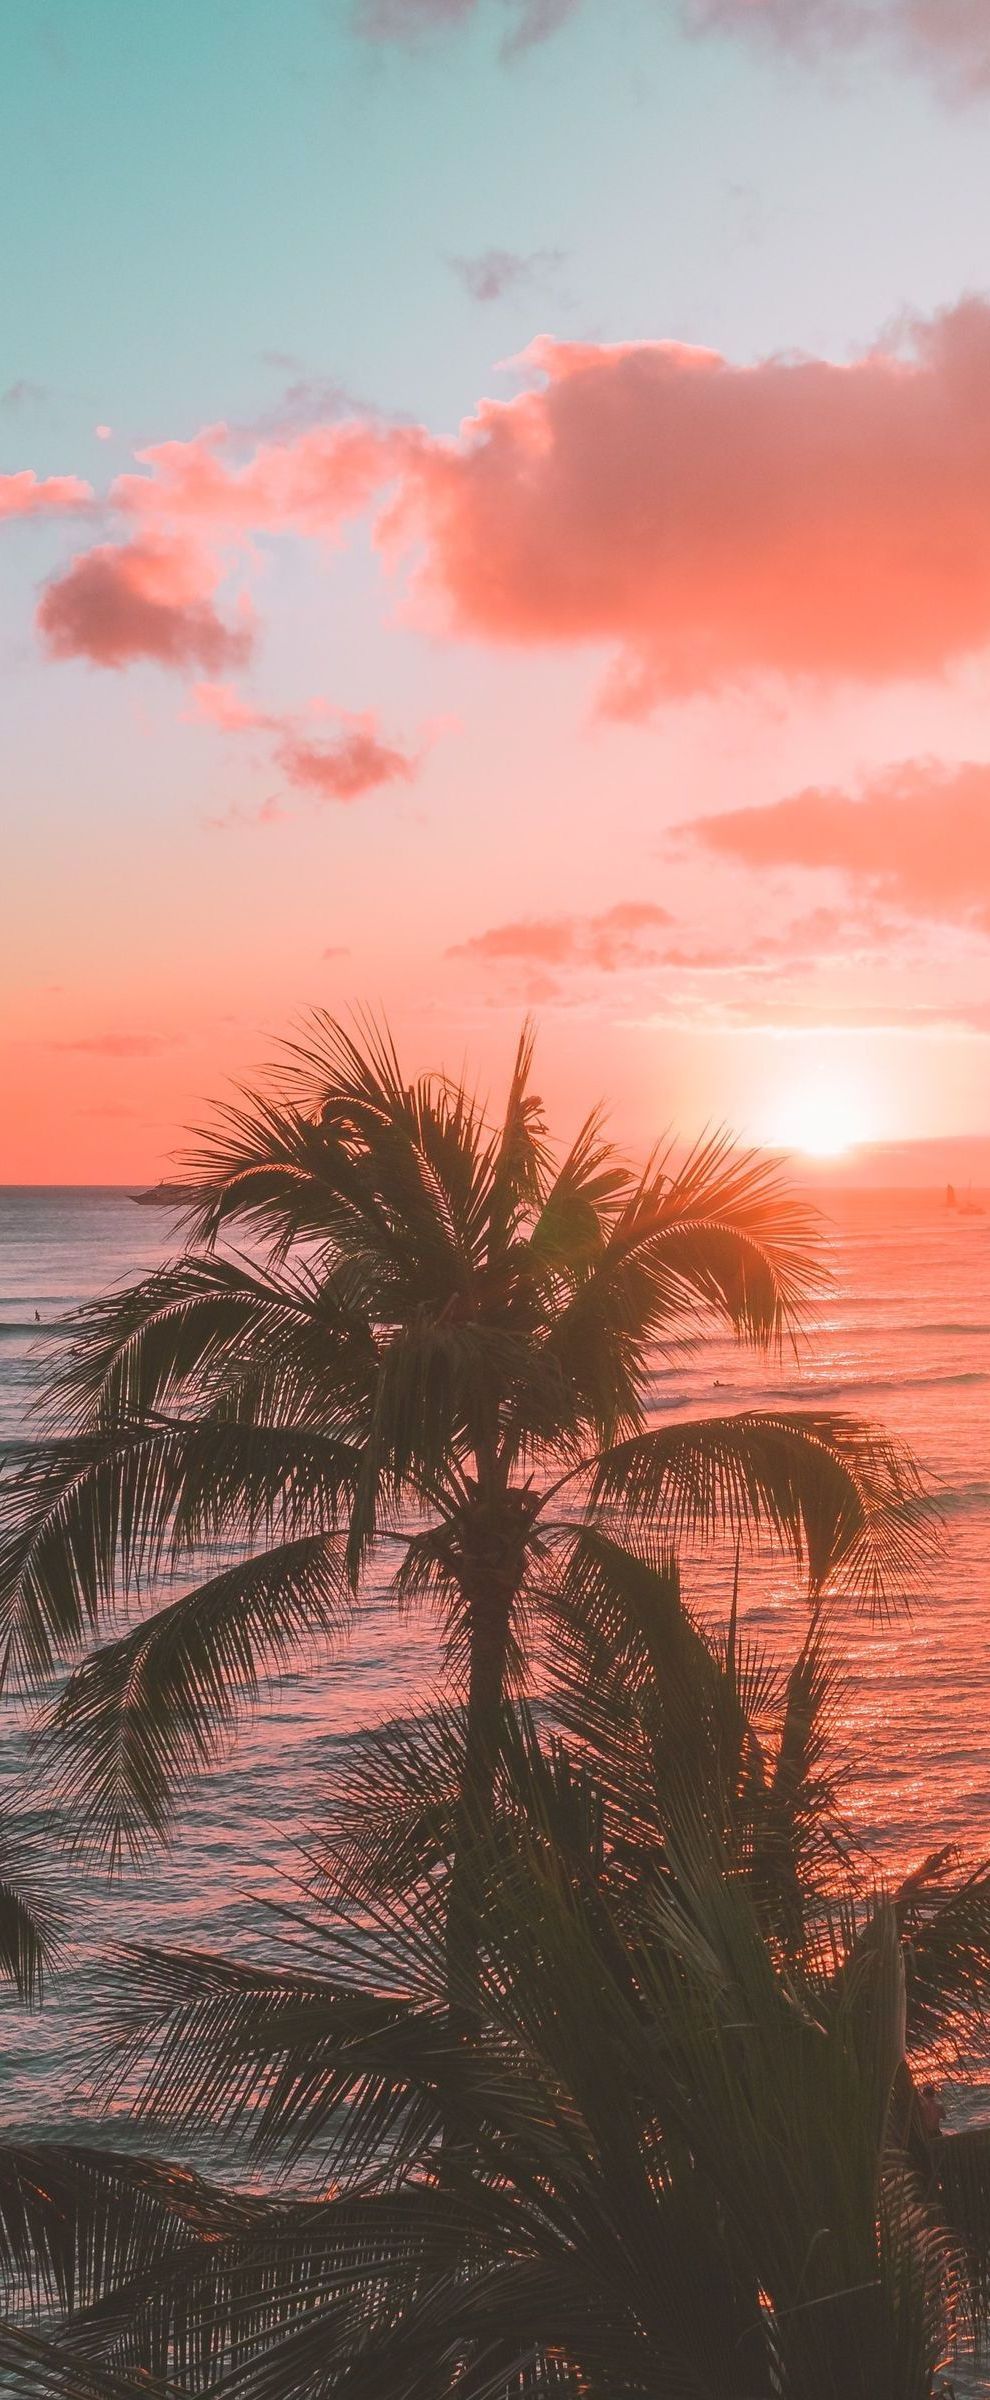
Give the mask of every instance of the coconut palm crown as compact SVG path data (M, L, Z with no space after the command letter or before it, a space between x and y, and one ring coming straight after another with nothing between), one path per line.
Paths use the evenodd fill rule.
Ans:
M50 1433L0 1489L0 1675L36 1681L138 1596L145 1613L82 1660L54 1710L62 1789L79 1835L110 1851L168 1837L178 1799L194 1774L223 1752L260 1686L307 1655L337 1652L367 1571L388 1559L395 1601L432 1600L441 1615L451 1674L465 1704L464 1802L482 1810L496 1771L502 1702L522 1666L547 1593L580 1573L579 1530L590 1515L618 1538L647 1522L673 1547L727 1530L786 1545L818 1591L839 1579L880 1605L926 1553L932 1522L917 1468L895 1444L844 1415L753 1411L658 1425L650 1419L650 1378L659 1357L712 1323L764 1348L792 1335L822 1274L814 1221L764 1160L708 1137L679 1164L666 1152L637 1172L606 1140L593 1114L562 1159L553 1152L531 1080L532 1040L524 1033L500 1124L461 1086L441 1076L407 1082L387 1031L317 1019L267 1088L223 1113L180 1186L187 1246L156 1274L81 1309L48 1398ZM184 1565L190 1588L147 1613L147 1595Z

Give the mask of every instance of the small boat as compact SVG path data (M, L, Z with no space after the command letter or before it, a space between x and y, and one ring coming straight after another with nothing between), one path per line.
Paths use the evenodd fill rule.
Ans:
M198 1187L169 1182L163 1179L159 1184L147 1190L131 1194L132 1201L137 1205L169 1207L178 1209L191 1205L201 1197Z
M956 1191L951 1183L946 1186L945 1205L947 1210L955 1210L957 1206Z
M986 1213L985 1207L972 1198L972 1187L968 1187L966 1196L959 1205L959 1215L983 1217Z

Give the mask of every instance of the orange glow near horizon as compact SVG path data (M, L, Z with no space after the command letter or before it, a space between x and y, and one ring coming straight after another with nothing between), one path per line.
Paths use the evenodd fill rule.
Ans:
M859 1081L843 1060L809 1060L807 1069L791 1083L782 1087L770 1109L769 1136L774 1145L810 1158L838 1159L878 1136L877 1113L865 1074Z
M866 1138L864 1127L847 1095L842 1093L813 1091L806 1094L796 1095L791 1109L786 1111L780 1138L786 1147L811 1157L832 1158L848 1153Z

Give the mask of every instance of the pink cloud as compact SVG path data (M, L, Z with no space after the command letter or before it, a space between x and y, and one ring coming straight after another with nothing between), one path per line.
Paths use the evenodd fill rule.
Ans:
M141 658L172 668L200 667L212 673L245 661L253 639L249 625L230 626L219 617L211 596L218 574L204 552L184 541L147 538L124 545L105 545L76 557L65 573L48 584L38 607L38 624L51 654L59 658L82 657L105 668L121 668Z
M417 770L415 761L401 749L381 741L370 718L359 723L348 724L328 739L315 740L292 734L278 744L274 757L289 782L297 789L314 792L319 798L347 804L393 782L411 782Z
M195 687L192 712L198 719L226 732L250 731L269 728L279 721L251 707L232 686L224 683L200 682Z
M658 953L648 938L673 922L669 912L655 903L624 901L597 915L568 915L515 921L496 926L449 949L448 956L498 964L508 962L547 968L589 967L609 972L627 964L645 964Z
M333 731L316 733L289 714L256 710L227 684L207 683L196 686L193 713L222 732L236 734L266 734L274 738L273 756L285 779L296 789L339 804L349 804L388 784L413 781L421 763L414 754L382 738L374 714L355 715L341 710L329 711L320 703L320 719L333 715ZM266 803L258 821L269 821L281 813L274 803Z
M184 525L217 537L257 532L295 532L311 538L334 535L343 519L362 511L401 465L411 438L403 431L352 418L341 423L308 425L285 439L262 442L242 464L230 463L230 430L224 425L210 426L190 441L170 441L148 447L136 455L148 473L120 475L110 488L113 504L142 525L169 533Z
M625 709L758 673L878 679L931 673L990 640L990 307L976 300L915 329L907 355L879 349L847 367L816 359L771 358L751 367L669 343L616 346L542 343L534 354L547 385L504 404L485 402L458 442L423 444L407 464L401 495L386 521L395 537L424 542L422 581L454 630L508 643L618 642L621 656L611 687L612 705Z
M127 545L78 559L42 602L41 623L54 649L117 665L136 655L216 670L246 650L248 634L218 617L214 596L232 551L241 558L255 533L325 540L351 515L377 504L376 539L387 562L413 557L412 609L453 636L520 646L594 644L614 651L606 701L616 713L762 675L873 682L934 675L990 643L990 303L973 298L844 366L819 358L772 357L739 367L717 353L662 341L620 345L539 342L530 359L542 383L505 402L485 400L455 438L351 419L297 431L237 459L222 428L143 452L144 471L117 479L110 499L139 528Z
M531 973L526 989L535 997L548 1000L560 992L559 976L658 966L693 978L766 983L838 960L867 960L889 942L892 930L903 935L902 919L893 920L869 894L854 909L817 906L767 930L755 926L748 933L688 939L667 910L649 902L623 902L597 916L561 915L513 921L492 927L450 949L448 956ZM722 1009L765 1007L765 1001L719 1001ZM698 980L693 981L691 1006L700 1005Z
M990 765L974 762L951 767L923 759L894 767L870 781L860 797L814 786L770 804L723 812L678 827L679 833L751 869L784 868L834 872L912 918L972 925L990 930Z
M219 615L214 596L229 567L231 550L242 553L248 535L267 530L316 537L329 535L344 517L364 507L387 480L403 439L357 421L340 426L309 428L288 441L261 444L244 465L233 464L225 453L227 427L210 427L190 442L165 442L137 454L147 473L122 474L111 486L110 504L137 528L129 540L81 554L45 589L37 622L54 657L84 657L102 667L117 668L143 658L177 670L196 666L210 675L244 662L252 647L252 627L246 619L232 625Z
M869 895L854 909L819 906L801 912L783 927L754 927L747 935L666 945L663 956L665 965L702 975L742 975L779 978L805 968L839 960L865 960L881 948L886 954L892 935L903 937L904 926Z
M57 515L76 512L91 505L94 496L92 485L72 475L55 476L40 480L33 470L22 470L14 473L0 475L0 520L43 515Z
M723 31L755 35L795 50L821 51L826 48L850 48L877 41L943 76L958 91L977 92L990 86L990 29L985 0L686 0L683 21L688 31L700 34Z
M903 0L900 12L904 34L920 53L947 66L958 88L975 93L990 87L990 20L983 0Z

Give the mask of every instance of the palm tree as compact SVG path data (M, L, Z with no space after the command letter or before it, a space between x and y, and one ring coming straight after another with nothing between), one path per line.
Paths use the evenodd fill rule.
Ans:
M137 1960L126 2058L146 2062L143 2113L179 2132L243 2123L256 2163L308 2162L311 2197L225 2193L150 2159L39 2147L0 2150L0 2248L12 2287L62 2321L48 2345L22 2332L3 2354L32 2390L108 2400L151 2390L263 2400L524 2400L933 2400L946 2359L990 2318L990 2132L926 2132L914 2087L933 2051L970 2050L990 2004L990 1873L964 1876L941 1854L887 1894L874 1885L837 1810L842 1770L832 1753L842 1676L821 1620L787 1670L741 1637L734 1607L724 1634L689 1616L672 1561L644 1542L637 1557L593 1534L596 1601L589 1611L563 1600L552 1638L569 1732L539 1733L523 1708L505 1724L494 1802L466 1854L481 1938L481 2022L474 2045L450 2039L443 1892L434 1871L459 1794L460 1727L446 1716L373 1734L352 1766L313 1880L313 1966L270 1975L193 1954L147 1952ZM346 1895L359 1915L348 1971L326 1974L328 1940L347 1958ZM439 2138L454 2118L462 2136L452 2155Z
M50 1398L51 1436L0 1489L0 1676L37 1678L102 1627L116 1605L184 1565L191 1586L91 1652L71 1676L53 1713L61 1791L78 1834L108 1851L168 1836L179 1794L224 1748L264 1677L278 1677L302 1652L335 1653L368 1569L392 1546L396 1603L428 1598L440 1612L450 1669L465 1701L460 1823L485 1822L497 1773L504 1701L557 1586L579 1584L583 1519L627 1531L650 1522L675 1544L728 1531L782 1542L806 1566L812 1591L843 1580L876 1606L925 1554L932 1522L916 1467L895 1444L845 1416L752 1411L656 1426L649 1411L655 1359L712 1322L764 1348L792 1334L821 1275L816 1226L763 1160L708 1138L679 1165L666 1153L637 1173L604 1139L595 1115L557 1163L531 1083L531 1038L522 1036L502 1123L493 1128L477 1099L442 1077L406 1082L387 1032L357 1037L321 1018L268 1091L225 1112L182 1186L189 1246L159 1272L80 1311ZM452 1955L471 1956L472 1918L454 1877L447 1934Z

